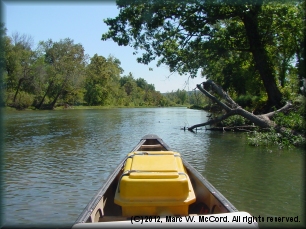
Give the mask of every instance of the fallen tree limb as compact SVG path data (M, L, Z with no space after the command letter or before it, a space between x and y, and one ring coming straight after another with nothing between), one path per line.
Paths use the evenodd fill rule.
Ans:
M215 84L211 79L207 81L197 85L197 88L205 95L214 102L218 104L226 113L222 115L213 119L211 119L206 122L199 124L193 125L187 129L191 131L195 128L204 126L211 125L218 123L234 115L239 115L247 119L252 122L256 126L263 128L274 128L281 132L286 130L281 127L276 126L274 122L269 119L277 113L285 111L292 107L292 103L288 103L283 107L273 112L270 112L266 114L256 115L242 108L236 103L234 101L221 87ZM210 89L217 94L229 104L224 103L218 99L208 91Z

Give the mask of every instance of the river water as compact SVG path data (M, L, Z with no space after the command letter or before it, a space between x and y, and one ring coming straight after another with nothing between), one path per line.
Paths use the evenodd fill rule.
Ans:
M305 224L304 212L305 208L304 183L304 168L305 156L303 149L279 149L275 146L263 147L252 147L247 144L245 133L218 132L199 130L195 133L181 130L182 127L205 122L207 118L207 113L203 111L180 108L123 108L121 109L105 109L46 111L6 111L3 116L4 132L4 150L2 170L3 180L3 222L7 226L45 226L64 227L71 226L87 204L119 162L138 142L143 135L150 134L158 134L172 149L181 153L183 157L216 187L239 211L248 211L251 215L264 217L265 222L259 223L259 227L272 226L283 226L296 227ZM298 217L298 223L266 222L267 217L287 217Z

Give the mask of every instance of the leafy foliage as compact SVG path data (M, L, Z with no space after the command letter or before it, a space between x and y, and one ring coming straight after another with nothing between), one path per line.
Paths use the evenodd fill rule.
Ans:
M248 133L248 141L249 145L256 146L264 146L275 145L275 144L279 146L279 148L283 148L285 147L289 148L293 145L298 146L305 146L306 143L304 138L300 135L294 135L289 131L286 132L282 134L278 133L273 129L272 129L268 132L259 132L255 131L255 132Z
M212 79L226 90L236 93L237 96L249 93L259 97L263 92L267 94L268 107L279 106L283 96L278 87L283 87L293 79L289 76L293 69L302 67L293 66L294 57L298 56L299 62L303 62L302 45L304 41L305 21L305 3L298 1L238 1L224 0L220 1L212 0L204 1L200 0L184 1L167 0L163 1L157 0L150 1L132 0L128 1L118 0L117 3L120 13L116 18L109 18L104 21L109 27L109 31L102 35L102 40L111 39L121 45L134 47L136 55L139 49L145 50L137 60L141 63L147 64L157 58L157 65L164 64L168 65L171 72L178 72L182 74L188 74L192 77L196 77L199 69L207 79Z
M86 69L87 75L86 73L85 88L86 92L85 93L84 98L88 105L107 105L109 102L109 98L113 91L114 86L117 86L119 81L121 71L120 66L120 62L117 58L110 57L107 59L96 54L92 58L90 63Z
M24 109L30 107L35 107L38 109L52 109L56 106L65 104L76 105L104 106L108 105L121 106L165 106L169 105L169 101L156 91L154 85L148 83L143 78L135 79L131 73L127 76L121 76L123 70L118 59L112 56L106 58L96 54L88 61L88 57L84 52L84 47L80 44L74 44L74 41L68 38L55 42L51 40L45 41L41 41L35 51L31 46L30 37L15 34L13 37L4 36L4 43L5 53L4 80L1 84L5 90L5 105L14 107L18 109Z
M294 106L293 110L286 113L278 113L273 117L273 121L279 126L287 129L281 133L277 133L274 128L267 132L258 132L249 133L248 141L250 145L255 146L277 144L280 148L287 147L291 147L292 145L301 147L306 146L305 133L306 128L305 115L305 99L301 97L295 98ZM297 132L301 134L295 134L292 132Z
M190 91L188 92L184 90L179 90L179 89L176 91L174 91L166 93L164 95L167 99L169 101L169 105L174 106L180 105L184 105L186 106L191 104L196 106L191 106L193 107L202 108L207 102L207 100L201 92L197 91Z
M296 130L305 134L306 127L304 117L302 117L300 113L295 112L291 112L287 114L281 113L276 114L275 118L274 116L274 121L280 126Z
M241 116L237 115L233 115L235 116L232 116L225 120L222 121L217 125L222 127L227 126L225 127L234 126L242 126L248 124L250 124L248 120L247 120Z

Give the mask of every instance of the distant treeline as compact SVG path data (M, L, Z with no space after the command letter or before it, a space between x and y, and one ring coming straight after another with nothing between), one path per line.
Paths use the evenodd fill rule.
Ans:
M53 109L57 106L75 106L79 105L96 106L170 106L190 104L203 104L204 98L199 92L189 93L183 90L178 90L174 92L163 94L155 90L154 85L148 83L145 79L141 78L135 79L131 73L122 76L123 70L118 59L112 56L104 57L97 54L90 58L85 52L82 44L75 44L73 40L69 38L64 39L57 42L51 40L39 42L38 46L34 50L33 45L33 40L30 36L22 35L16 33L11 36L4 36L4 73L3 81L1 82L4 93L4 98L3 105L20 109L32 108L33 109Z

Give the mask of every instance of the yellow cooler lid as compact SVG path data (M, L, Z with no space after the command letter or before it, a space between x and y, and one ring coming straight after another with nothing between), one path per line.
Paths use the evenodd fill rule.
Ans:
M177 162L176 158L172 155L135 155L133 158L132 164L131 166L131 170L136 172L134 172L130 173L129 177L132 178L136 179L149 178L175 178L179 177Z

